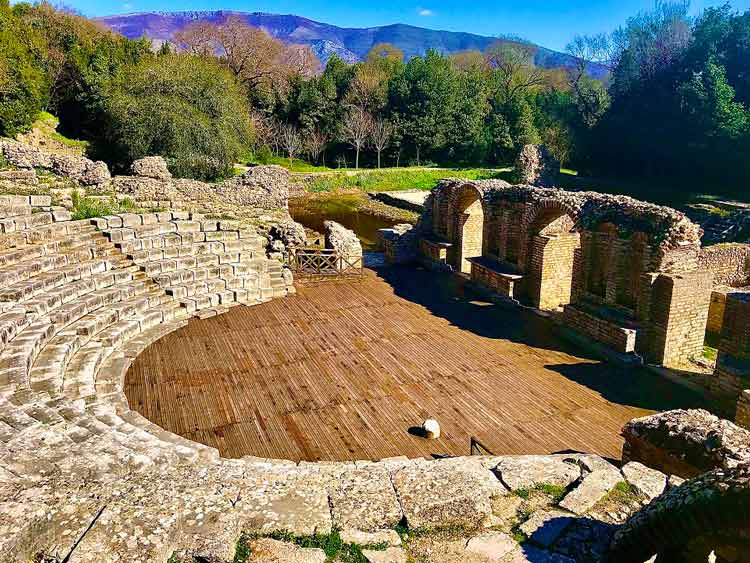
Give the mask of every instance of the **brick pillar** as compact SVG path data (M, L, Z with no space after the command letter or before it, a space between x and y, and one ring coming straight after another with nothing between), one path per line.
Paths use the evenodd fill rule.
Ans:
M580 246L580 236L576 233L551 236L535 236L532 241L532 250L528 267L529 294L533 304L541 310L555 310L559 307L571 302L572 285L576 251Z
M506 210L501 210L500 215L498 229L497 253L499 259L504 260L507 254L508 235L509 227L509 212Z
M685 365L690 358L698 357L702 354L713 279L711 272L698 271L680 274L661 274L656 277L650 287L650 308L648 321L649 345L648 354L652 360L665 366L678 367Z
M736 405L735 422L737 425L750 430L750 389L745 389L741 393Z
M727 398L734 401L750 386L750 293L731 293L727 295L717 362L711 386L713 392L723 398Z

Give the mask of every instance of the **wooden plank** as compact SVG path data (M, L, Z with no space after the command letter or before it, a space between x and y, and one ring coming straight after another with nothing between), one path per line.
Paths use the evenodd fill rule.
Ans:
M125 392L133 408L168 430L215 447L226 457L252 455L299 460L357 460L395 456L428 457L434 454L468 455L472 435L496 454L545 453L570 450L592 452L619 459L622 441L618 431L627 420L659 409L704 406L699 397L645 371L624 371L584 357L556 338L549 323L525 311L500 308L462 294L447 297L437 285L437 275L412 269L376 274L368 270L360 282L339 281L299 287L297 295L251 307L235 307L224 315L196 321L154 343L137 358L126 376ZM439 419L443 432L440 440L428 442L407 432L428 417Z

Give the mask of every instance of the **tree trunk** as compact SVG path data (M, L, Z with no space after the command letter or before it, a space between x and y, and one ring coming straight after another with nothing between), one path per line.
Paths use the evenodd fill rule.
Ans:
M418 167L420 166L420 147L418 146L416 148L417 168Z
M355 165L355 169L359 169L359 159L360 149L357 145L356 150Z
M379 170L381 167L381 152L382 151L378 150L377 159L377 166Z

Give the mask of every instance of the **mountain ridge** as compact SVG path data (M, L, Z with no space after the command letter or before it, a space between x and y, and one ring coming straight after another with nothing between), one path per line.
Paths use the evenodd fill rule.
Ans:
M265 29L269 34L287 43L308 44L324 63L334 52L350 64L362 60L374 45L380 43L391 43L403 51L407 59L424 55L430 48L446 54L469 50L484 50L496 41L522 42L536 48L535 63L544 68L571 67L575 62L571 56L521 39L485 36L472 33L429 29L402 23L360 28L336 26L294 14L277 14L266 12L246 12L234 10L195 10L178 12L150 11L99 17L93 19L129 38L134 39L145 36L157 44L171 39L176 32L197 21L219 23L230 16L240 16L250 25ZM605 71L594 65L591 70L592 76L601 77Z

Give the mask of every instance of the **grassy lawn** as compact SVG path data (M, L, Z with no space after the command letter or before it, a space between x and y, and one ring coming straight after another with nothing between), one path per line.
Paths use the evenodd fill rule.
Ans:
M294 173L308 173L327 172L336 170L327 167L315 165L300 159L290 159L280 156L273 156L261 162L252 157L245 159L245 163L249 165L278 165L283 167Z
M510 169L493 170L483 169L441 169L419 168L399 168L391 169L348 171L339 171L314 178L307 183L307 190L313 192L331 192L339 190L357 190L370 192L406 190L430 190L435 187L440 180L449 177L457 177L476 180L483 179L494 179L507 177Z

